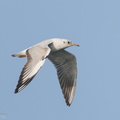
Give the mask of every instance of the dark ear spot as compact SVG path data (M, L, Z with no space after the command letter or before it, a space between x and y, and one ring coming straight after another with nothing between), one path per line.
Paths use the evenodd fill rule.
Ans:
M65 44L65 41L62 42Z

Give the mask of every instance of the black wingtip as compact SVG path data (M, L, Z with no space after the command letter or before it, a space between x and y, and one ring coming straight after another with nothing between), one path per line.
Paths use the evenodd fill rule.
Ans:
M14 92L15 94L18 93L18 89L16 88Z
M67 104L67 105L69 108L71 104Z
M72 105L68 102L66 102L67 106L70 107Z
M19 92L14 91L15 94Z

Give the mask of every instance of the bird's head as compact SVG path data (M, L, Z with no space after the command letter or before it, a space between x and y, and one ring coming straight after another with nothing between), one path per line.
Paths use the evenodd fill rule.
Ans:
M70 40L57 38L54 38L53 41L53 45L56 50L59 50L64 49L68 47L75 46L80 46L77 44L73 44Z

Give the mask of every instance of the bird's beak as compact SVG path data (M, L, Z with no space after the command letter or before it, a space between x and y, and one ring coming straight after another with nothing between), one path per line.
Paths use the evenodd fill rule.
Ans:
M79 46L81 45L75 44L71 44L71 46Z

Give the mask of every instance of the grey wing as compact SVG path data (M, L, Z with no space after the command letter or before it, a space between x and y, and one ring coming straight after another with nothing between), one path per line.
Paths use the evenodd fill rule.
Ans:
M74 55L64 50L62 50L57 52L51 53L50 54L48 57L48 58L55 66L57 70L58 77L61 88L64 95L65 101L66 99L66 103L69 107L70 106L74 97L74 95L76 87L77 70L77 66L76 59Z
M44 63L46 58L50 52L50 49L48 48L43 48L39 46L34 46L36 47L33 47L27 50L26 52L27 58L27 62L23 68L20 76L19 79L18 83L16 87L15 92L16 93L20 91L28 85L37 73Z

